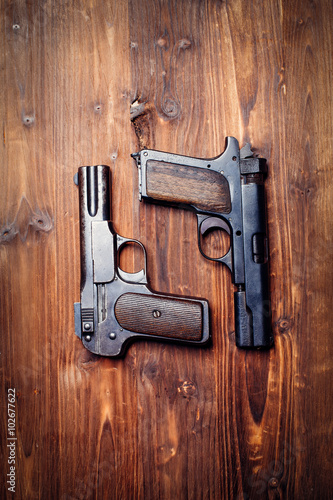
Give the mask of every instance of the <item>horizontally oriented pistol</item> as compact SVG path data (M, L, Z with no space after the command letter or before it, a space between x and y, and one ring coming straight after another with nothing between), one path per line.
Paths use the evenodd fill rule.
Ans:
M233 283L238 287L234 294L235 324L236 346L247 348L264 348L272 345L271 317L269 287L268 252L264 187L264 180L267 169L265 159L254 157L249 144L240 150L238 142L234 137L227 137L225 151L221 155L211 159L202 159L146 149L132 155L135 159L139 170L139 184L140 200L172 205L193 210L197 214L199 249L206 258L223 263L230 269ZM225 255L219 258L208 257L202 250L201 239L207 232L218 228L224 230L230 235L230 249Z

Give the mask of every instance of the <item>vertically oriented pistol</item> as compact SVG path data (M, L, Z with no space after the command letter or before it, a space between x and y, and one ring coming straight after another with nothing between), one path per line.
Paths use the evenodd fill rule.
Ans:
M80 167L75 177L75 181L79 188L80 212L81 274L81 301L74 304L75 324L75 332L87 349L96 354L107 356L118 356L124 353L129 341L137 339L171 341L190 345L202 346L209 341L209 319L208 302L204 300L164 294L155 293L148 287L146 271L146 254L144 246L140 242L117 235L111 224L111 171L107 165L92 166ZM144 255L144 268L135 273L127 273L119 267L119 258L122 248L129 243L134 243L140 246Z

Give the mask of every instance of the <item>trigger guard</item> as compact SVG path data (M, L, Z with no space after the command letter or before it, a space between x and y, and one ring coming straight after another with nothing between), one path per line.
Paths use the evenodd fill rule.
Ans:
M117 244L117 254L123 245L129 243L133 243L138 245L142 248L144 256L144 268L137 272L133 273L127 272L123 270L117 265L117 272L119 277L123 280L130 283L141 284L147 284L146 267L146 260L147 262L146 251L144 245L140 241L133 239L126 238L119 235L118 234L116 238Z
M203 216L200 214L198 214L198 239L199 249L202 255L207 259L213 261L220 262L227 266L232 273L232 243L226 254L220 257L216 258L210 257L205 254L201 248L200 235L204 236L210 231L215 229L219 229L223 230L227 232L227 234L231 235L231 230L229 224L224 220L218 217Z
M123 237L117 234L117 239L116 237L117 243L117 251L119 251L122 246L127 243L134 243L138 245L143 249L144 255L146 255L145 248L141 242L137 240Z

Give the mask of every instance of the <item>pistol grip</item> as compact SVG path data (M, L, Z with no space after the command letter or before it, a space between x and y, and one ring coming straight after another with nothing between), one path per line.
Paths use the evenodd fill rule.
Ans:
M82 340L86 348L92 352L99 355L115 357L123 355L129 343L134 340L145 340L170 341L195 346L202 346L208 343L210 339L209 330L209 309L207 300L184 298L178 296L155 294L145 285L125 283L118 279L114 282L101 285L104 291L101 295L102 304L98 304L97 310L102 312L101 317L96 316L95 321L97 325L92 339L87 341L85 334L81 328L81 308L80 303L74 304L75 314L75 325L76 333Z
M135 340L146 340L169 341L196 346L204 346L209 340L209 321L208 302L204 300L187 298L182 298L177 296L156 294L144 285L128 284L119 281L112 293L112 284L108 284L109 289L105 293L111 297L107 307L107 319L99 324L97 334L99 338L99 354L110 356L119 356L124 354L129 343Z
M203 334L203 311L202 304L198 301L186 299L180 299L154 295L150 295L134 293L125 293L119 297L115 305L115 315L117 320L121 327L127 330L141 334L151 335L189 341L198 341L202 340Z

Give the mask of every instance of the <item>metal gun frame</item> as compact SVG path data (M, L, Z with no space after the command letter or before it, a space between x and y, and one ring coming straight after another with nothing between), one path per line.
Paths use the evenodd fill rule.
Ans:
M146 250L140 241L122 237L114 232L111 223L111 190L110 167L102 165L91 167L81 167L73 180L79 186L80 206L81 277L81 303L74 303L75 332L87 349L96 354L107 356L118 356L123 354L129 342L136 339L171 341L191 345L205 345L209 340L209 314L207 301L168 294L156 294L148 286L146 268ZM173 335L168 336L140 333L124 328L117 320L115 313L115 305L120 297L126 294L134 294L138 297L148 296L169 304L176 302L185 306L190 303L201 304L202 310L202 336L200 340L184 340ZM119 266L119 255L122 247L129 243L134 243L140 246L144 255L144 268L135 273L129 273L122 270ZM158 321L159 315L152 309L152 315ZM151 327L153 332L154 324L153 318ZM181 329L181 318L178 325Z
M193 205L179 204L181 208L192 209L197 215L199 248L204 257L224 264L231 270L233 283L238 287L234 295L235 302L235 326L236 344L240 347L252 347L259 348L272 346L273 341L270 316L268 253L265 202L263 176L266 172L266 160L262 158L247 157L251 152L247 144L240 152L238 141L232 137L227 137L225 151L218 157L211 159L202 159L162 152L154 150L143 150L132 155L136 160L139 171L139 198L156 203L164 204L164 202L151 198L147 191L147 163L151 160L158 162L193 167L218 172L226 178L229 185L231 200L231 210L227 213L220 213L203 210ZM223 256L219 258L209 257L202 252L200 237L213 228L219 228L225 230L230 234L231 242L229 251Z

